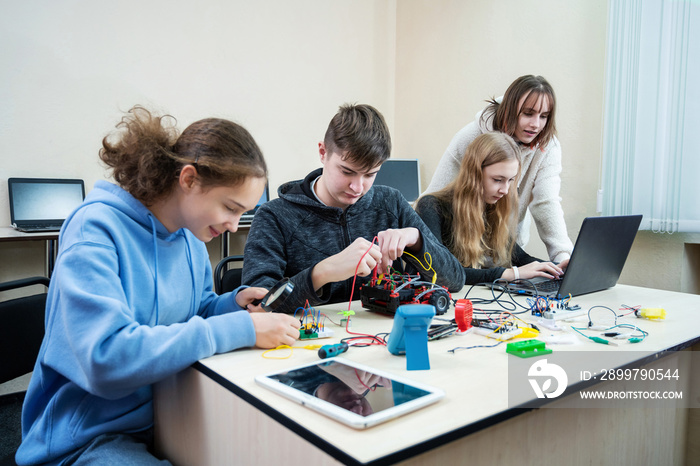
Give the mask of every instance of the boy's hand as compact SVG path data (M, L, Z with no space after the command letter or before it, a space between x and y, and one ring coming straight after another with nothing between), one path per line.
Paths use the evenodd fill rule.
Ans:
M318 263L314 267L312 271L312 279L315 291L327 284L344 280L355 275L356 268L358 276L365 276L369 275L379 262L382 257L379 246L371 243L363 238L357 238L351 245L339 253L329 257Z
M319 366L320 368L334 376L340 380L353 390L356 394L363 394L368 390L378 386L390 388L392 385L390 380L375 374L343 365L333 365Z
M404 250L409 248L414 250L419 249L422 245L422 239L419 230L411 227L400 229L388 229L377 234L379 248L381 252L381 263L380 272L389 273L394 260L400 257L404 252Z

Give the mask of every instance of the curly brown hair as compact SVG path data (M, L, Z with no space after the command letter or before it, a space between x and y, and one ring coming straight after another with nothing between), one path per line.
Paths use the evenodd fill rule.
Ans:
M197 169L197 180L204 189L219 186L237 186L250 176L261 178L267 177L267 167L261 151L250 133L241 126L226 119L208 118L194 122L179 135L175 118L169 115L158 116L138 105L131 108L116 127L120 130L117 135L107 135L102 142L102 148L99 153L100 158L112 171L113 178L124 189L147 206L166 196L173 190L182 167L189 164ZM117 139L110 143L110 136Z

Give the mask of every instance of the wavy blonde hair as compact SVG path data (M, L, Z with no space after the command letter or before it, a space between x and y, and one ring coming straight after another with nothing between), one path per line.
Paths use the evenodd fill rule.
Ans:
M485 258L490 256L496 266L510 266L516 228L516 216L518 200L517 189L517 181L520 176L520 152L517 144L512 137L500 132L481 134L467 148L457 177L446 187L432 195L441 200L452 204L453 226L453 243L447 246L464 266L477 268L485 265ZM484 199L483 176L483 169L491 165L510 160L517 160L519 165L518 172L512 187L506 195L495 204L487 204Z

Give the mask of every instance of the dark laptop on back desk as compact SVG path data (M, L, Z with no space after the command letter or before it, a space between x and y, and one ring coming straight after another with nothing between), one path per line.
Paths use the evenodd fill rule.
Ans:
M269 190L269 186L267 183L261 197L253 209L244 213L241 217L239 221L239 225L249 225L251 224L255 214L260 206L266 202L270 199Z
M623 268L642 219L642 215L595 217L584 218L570 261L563 278L556 280L541 278L511 282L507 287L512 293L544 296L552 298L564 298L598 291L615 286Z
M14 178L9 178L8 182L11 222L12 226L19 231L31 233L59 231L64 221L71 212L83 202L85 196L84 181L79 179Z

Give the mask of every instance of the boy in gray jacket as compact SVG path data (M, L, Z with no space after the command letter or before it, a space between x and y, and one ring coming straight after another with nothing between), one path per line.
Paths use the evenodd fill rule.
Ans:
M384 186L373 186L375 177L384 161L389 158L391 147L390 135L383 116L370 105L343 105L330 122L323 142L319 142L319 154L323 167L313 171L304 179L283 184L278 190L279 197L262 205L256 212L244 251L243 283L252 286L270 288L283 277L289 277L294 284L294 291L277 311L291 313L308 301L311 306L348 301L355 284L353 299L359 299L359 287L377 266L382 273L393 267L402 270L401 263L393 264L400 257L413 273L419 272L424 280L432 280L433 274L437 273L437 283L453 291L459 291L464 285L464 271L460 263L434 236L398 190Z

